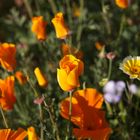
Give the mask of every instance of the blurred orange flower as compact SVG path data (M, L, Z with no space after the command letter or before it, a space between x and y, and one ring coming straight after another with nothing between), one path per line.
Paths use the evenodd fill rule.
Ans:
M2 43L4 44L0 44L0 63L2 67L9 71L13 71L15 69L16 65L16 61L15 57L16 53L16 48L14 44L6 43Z
M47 87L48 83L48 81L44 74L42 72L39 67L36 67L34 71L34 73L37 79L39 86L43 87Z
M27 132L23 129L22 128L18 128L18 130L4 129L0 129L0 139L3 140L22 140L27 136Z
M21 84L22 85L26 83L27 81L27 76L24 75L21 71L17 71L15 74L15 76L17 79L20 85Z
M84 65L82 61L79 59L78 59L72 55L65 55L60 61L59 63L60 69L57 69L57 79L60 86L64 91L69 91L74 89L75 88L80 86L79 81L79 77L82 73L84 69Z
M83 52L78 50L78 49L71 47L70 46L66 44L62 44L61 49L64 56L70 54L74 55L76 58L81 59L83 58Z
M52 22L55 28L56 33L56 37L60 39L65 39L66 37L67 36L68 36L70 32L68 28L65 24L63 16L63 13L59 12L59 14L58 12L52 20Z
M35 128L31 126L31 128L30 126L27 130L28 138L28 140L39 140L39 139L35 131Z
M80 11L80 7L78 7L74 2L73 6L73 10L72 8L73 12L73 16L75 17L79 17L81 15Z
M46 38L46 28L47 22L43 20L43 17L41 16L36 16L38 17L33 17L32 20L32 27L31 28L32 32L34 32L37 37L38 40L45 40Z
M116 5L121 8L124 9L128 7L129 5L129 1L131 0L115 0Z
M78 138L91 138L97 140L108 140L109 136L110 132L111 134L111 129L105 119L105 113L101 108L103 101L103 97L96 89L90 88L86 88L88 89L80 90L79 90L73 93L72 102L72 111L71 120L75 125L79 127L80 128L74 128L73 131L74 135ZM65 119L69 119L69 106L70 98L68 97L60 103L60 113Z
M0 106L5 110L9 110L13 109L13 106L16 101L16 98L14 94L14 76L10 76L8 77L4 80L0 79Z

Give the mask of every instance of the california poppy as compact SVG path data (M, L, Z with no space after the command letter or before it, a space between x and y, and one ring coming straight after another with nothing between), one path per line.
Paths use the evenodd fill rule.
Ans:
M32 20L32 27L31 28L32 32L34 32L37 37L38 40L45 40L46 38L46 28L47 22L43 20L43 17L41 16L36 16L38 17L33 17Z
M96 89L90 88L86 88L88 89L80 90L79 90L73 93L72 102L72 110L71 121L79 128L74 128L73 130L73 134L78 138L91 138L97 140L108 140L109 136L110 132L111 134L111 129L105 119L105 113L101 108L103 101L103 97ZM70 98L65 98L60 104L60 113L65 119L69 119L69 106Z
M63 14L64 13L60 12L59 13L58 12L52 20L52 22L55 28L56 33L56 37L61 39L65 39L66 37L67 36L68 36L70 32L64 21Z
M15 69L16 65L16 57L15 59L16 52L16 48L14 44L6 43L2 43L4 44L0 44L0 63L2 67L9 71L13 71Z
M82 61L79 59L78 59L72 55L65 55L60 61L59 63L60 69L57 69L57 79L60 86L64 91L69 91L74 89L75 88L80 86L79 79L79 77L82 73L84 69L84 65Z
M4 80L0 79L0 107L1 107L5 110L9 110L13 109L13 106L16 101L16 98L14 94L14 76L10 76L8 77Z
M43 87L47 87L48 83L48 81L46 77L40 69L39 67L36 67L34 71L34 73L37 79L39 86Z
M39 139L35 131L35 128L31 126L31 128L30 126L27 130L28 138L28 140L39 140Z
M71 54L75 56L76 58L81 59L83 58L83 52L75 48L71 47L67 44L62 44L61 48L63 55L66 55Z
M27 136L27 132L23 129L22 128L18 128L18 130L4 129L0 129L0 139L3 140L22 140Z
M124 9L128 7L130 2L130 0L115 0L116 5L121 8Z
M20 85L21 84L22 85L26 83L27 81L27 76L24 75L21 71L17 71L15 74L15 76L17 79Z

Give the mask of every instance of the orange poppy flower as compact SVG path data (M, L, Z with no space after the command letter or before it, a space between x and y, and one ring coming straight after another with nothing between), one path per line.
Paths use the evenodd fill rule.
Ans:
M25 140L23 139L27 136L27 132L23 129L21 128L18 128L18 130L4 129L0 129L0 139L3 140Z
M36 77L38 82L39 86L43 87L47 87L48 83L48 81L44 74L42 72L39 67L36 67L34 71Z
M124 9L128 7L129 5L129 1L131 0L115 0L116 5L121 8Z
M35 131L35 128L31 126L31 128L30 126L27 130L28 138L28 140L39 140L39 139Z
M21 84L22 85L26 83L27 81L27 76L24 75L21 71L17 71L15 74L15 76L17 79L20 85Z
M68 36L70 32L68 28L65 24L63 16L63 13L59 12L59 14L58 12L52 20L52 22L55 28L56 33L56 37L60 39L65 39L66 37L67 36Z
M32 32L34 32L37 37L38 40L45 40L46 38L46 28L47 22L43 20L43 17L41 16L36 16L38 17L33 17L32 20L32 27L31 28Z
M2 44L0 44L0 63L2 67L9 71L13 71L15 69L16 65L16 61L15 57L16 53L16 48L14 44L4 43Z
M66 44L62 44L61 49L64 56L70 54L74 55L76 58L81 59L83 58L83 52L78 50L78 49L70 47L70 46Z
M59 63L60 69L57 69L57 79L60 86L64 91L69 91L74 89L75 88L80 86L79 81L79 77L82 73L84 68L84 66L83 62L79 59L78 59L72 55L65 55L60 61Z
M101 108L103 101L103 97L96 89L90 88L86 88L88 89L80 90L79 90L73 93L72 102L72 111L71 120L75 125L79 127L80 128L74 128L73 130L73 134L78 138L91 138L97 140L108 140L109 136L110 132L111 134L111 129L105 119L105 112L101 110ZM71 99L67 98L61 102L60 105L60 113L65 119L69 119L69 104L70 100Z
M14 94L14 76L10 76L8 77L4 80L0 79L0 106L5 110L9 110L13 109L13 106L16 101L16 98Z

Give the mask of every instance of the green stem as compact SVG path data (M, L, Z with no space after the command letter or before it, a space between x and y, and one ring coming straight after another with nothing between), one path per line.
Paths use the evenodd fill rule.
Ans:
M112 59L109 59L109 63L108 76L108 81L110 79L112 68Z
M71 122L72 110L72 91L70 91L69 94L70 101L69 106L69 130L68 128L69 132L69 138L73 137L72 136L72 126Z
M55 4L53 0L48 0L49 3L51 7L52 11L54 15L57 13L57 9Z
M112 109L109 103L107 102L105 102L107 109L107 110L109 113L109 115L112 115L113 114Z
M59 131L56 121L55 117L54 112L53 106L49 107L51 106L48 106L46 102L44 100L44 105L46 110L48 111L52 125L55 130L55 132L54 130L55 134L56 140L60 140Z
M79 19L79 24L77 34L77 38L76 39L78 43L77 45L77 49L80 50L81 46L81 42L80 41L82 33L83 27L82 23L83 19L83 15L82 15L84 8L84 0L80 0L80 14L81 12Z
M4 113L2 108L0 107L1 114L6 128L8 128L8 126Z
M23 0L24 3L28 13L30 18L32 19L33 14L32 11L29 1L30 0Z
M44 140L44 135L43 130L44 132L43 127L43 113L42 109L41 104L37 105L39 106L39 111L40 119L41 127L40 132L40 136L41 138L39 139Z

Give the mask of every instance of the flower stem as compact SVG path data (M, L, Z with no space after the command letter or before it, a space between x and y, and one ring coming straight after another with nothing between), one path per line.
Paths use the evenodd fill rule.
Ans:
M68 130L69 134L69 138L73 137L72 136L72 126L71 122L72 108L72 91L70 91L69 94L70 101L69 106L69 129Z
M108 76L108 81L110 79L112 68L112 59L109 59L109 63Z
M8 126L4 113L2 108L0 107L1 114L6 128L8 128Z

